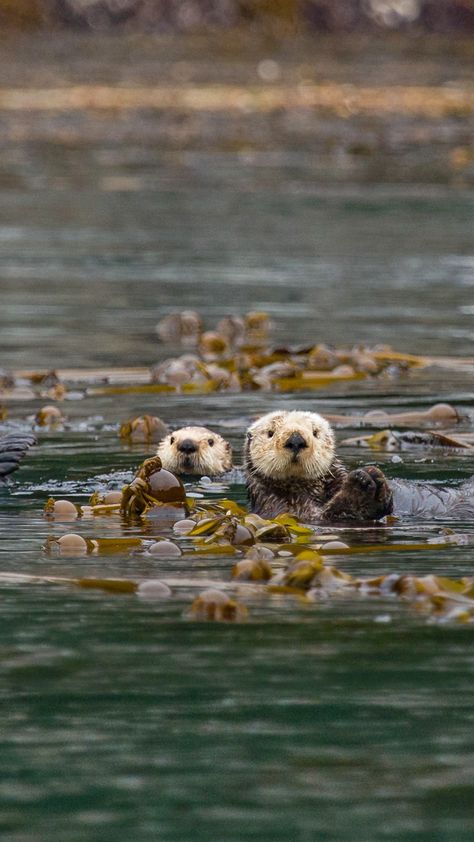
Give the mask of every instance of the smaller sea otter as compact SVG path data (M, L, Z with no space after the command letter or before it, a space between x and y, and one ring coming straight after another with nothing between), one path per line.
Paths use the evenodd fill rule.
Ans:
M230 444L218 434L204 427L190 426L181 428L165 437L161 442L157 450L157 454L161 459L163 468L175 474L183 474L206 475L210 477L221 475L232 469L232 452Z
M373 466L348 472L336 455L334 434L328 422L317 413L298 411L276 411L268 414L257 420L248 430L244 453L246 480L252 509L261 516L271 518L286 510L304 520L369 520L378 519L392 512L392 493L382 472Z

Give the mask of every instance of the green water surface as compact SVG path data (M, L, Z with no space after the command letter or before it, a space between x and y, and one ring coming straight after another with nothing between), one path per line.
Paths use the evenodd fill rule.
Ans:
M474 629L470 626L434 624L397 600L351 598L309 606L292 597L243 593L250 617L243 625L201 624L183 617L197 590L183 584L164 602L145 602L137 597L31 584L2 584L0 618L0 831L8 842L143 842L248 842L408 840L448 842L474 839ZM325 178L318 143L279 135L283 125L275 117L274 150L251 155L220 147L210 126L204 141L171 142L164 114L95 118L39 115L6 118L0 127L5 143L0 175L0 337L3 368L150 364L181 351L160 345L153 328L160 317L181 308L198 308L210 327L224 314L265 308L275 321L275 342L384 342L404 352L474 356L474 258L472 254L473 193L469 186L440 179L440 141L411 153L399 141L407 178L398 168L396 147L377 152L377 166L361 169L356 159L330 156ZM437 371L341 385L308 394L120 395L64 402L65 429L38 435L39 441L8 489L0 491L0 571L48 575L230 580L231 559L158 559L130 553L108 557L61 558L44 555L44 538L76 529L93 538L124 534L118 523L100 518L80 525L45 521L41 510L49 494L81 501L96 487L117 487L154 448L121 444L117 434L119 423L144 411L160 415L168 424L206 423L230 439L239 459L244 431L252 416L279 407L343 412L427 407L438 400L452 401L466 417L461 429L472 429L474 399L471 375ZM472 575L474 555L470 545L433 552L360 555L338 559L338 567L354 574L407 571L458 576ZM377 459L388 475L453 483L474 474L473 456L421 450ZM386 529L386 541L424 540L448 525L462 532L474 532L474 522L406 521ZM113 40L107 65L103 49L65 43L61 61L79 67L121 66L121 54ZM0 431L31 428L31 417L44 400L12 404ZM58 59L40 42L42 83L55 78ZM348 465L364 464L365 453L353 448L342 453ZM11 51L5 62L11 85L21 75ZM446 121L446 143L466 126ZM243 503L244 487L235 485L228 493ZM374 537L347 532L349 543ZM375 127L354 124L353 131L371 133ZM342 131L322 120L321 132ZM438 76L449 81L450 63Z

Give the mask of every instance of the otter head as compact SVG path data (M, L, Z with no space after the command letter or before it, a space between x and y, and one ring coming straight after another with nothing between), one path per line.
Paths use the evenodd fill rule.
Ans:
M161 458L163 468L177 474L185 473L212 476L222 474L232 468L232 453L230 444L219 435L204 427L183 427L165 437L158 446L157 455Z
M254 471L270 479L284 479L289 477L313 480L325 475L330 468L335 456L335 439L329 423L319 414L305 411L275 411L260 418L248 429L245 450L246 467L250 471Z

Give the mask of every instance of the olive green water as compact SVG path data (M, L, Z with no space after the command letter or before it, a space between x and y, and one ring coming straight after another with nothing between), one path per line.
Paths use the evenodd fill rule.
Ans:
M290 597L248 596L249 622L237 625L202 624L182 618L196 590L177 586L170 601L147 603L135 597L42 586L2 584L0 620L2 726L0 740L0 829L10 842L136 841L205 842L348 840L472 840L474 833L474 632L472 627L432 624L399 601L349 599L310 607ZM473 193L468 184L443 176L442 145L461 143L466 124L448 120L423 148L377 149L368 159L327 149L320 136L291 139L277 119L273 131L256 121L230 128L241 144L221 143L224 117L202 125L178 142L164 115L143 113L132 116L4 115L0 213L1 363L4 368L148 364L179 351L159 344L153 328L162 314L196 306L210 325L223 314L263 308L274 316L276 342L386 342L403 351L468 356L474 353ZM45 537L72 530L70 524L45 522L41 509L49 494L81 500L96 487L119 486L151 448L127 447L116 437L119 422L148 410L172 424L204 422L230 438L238 455L248 418L278 406L334 411L426 407L438 400L451 400L467 416L462 428L471 429L474 417L472 379L466 375L432 371L390 380L343 385L305 395L115 396L64 402L66 429L39 435L39 447L29 456L9 489L0 492L0 571L66 576L193 577L229 582L231 558L190 563L128 554L110 557L50 558L41 551ZM25 56L34 57L41 84L55 83L59 71L68 78L132 73L157 75L151 46L127 64L116 40L107 47L65 41L57 47L31 41L8 47L3 69L8 85L38 84ZM340 558L339 567L357 575L383 571L435 572L454 577L473 574L474 553L469 545L430 553L375 554ZM474 474L474 457L421 450L378 460L389 475L453 482ZM386 530L387 541L433 537L444 523L408 520ZM12 405L2 429L26 428L40 401ZM419 69L427 82L465 73L464 63L432 64L432 58ZM97 538L123 533L117 523L98 519L79 530ZM248 57L237 70L230 57L222 61L222 75L252 75L255 62ZM364 463L364 454L354 449L343 453L348 465ZM343 137L345 129L321 120L320 131ZM347 130L353 136L374 129L356 121ZM448 524L462 532L474 531L474 521ZM204 77L209 58L192 54ZM347 541L365 540L357 533L345 533ZM244 501L242 486L228 492ZM409 130L395 121L389 131Z

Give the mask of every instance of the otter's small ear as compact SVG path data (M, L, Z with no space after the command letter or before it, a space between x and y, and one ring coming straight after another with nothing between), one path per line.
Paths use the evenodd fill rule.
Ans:
M247 440L249 443L252 439L252 434L249 432L247 432Z
M231 446L229 442L225 442L225 450L229 453L231 449Z

